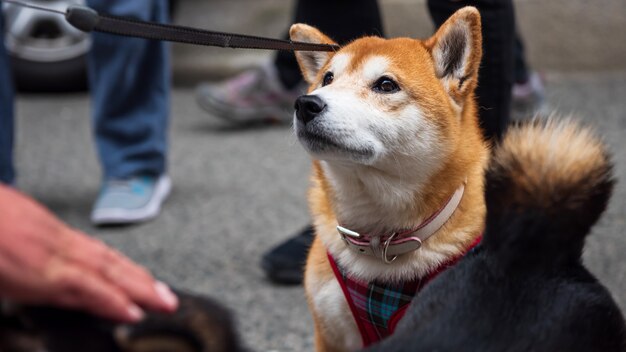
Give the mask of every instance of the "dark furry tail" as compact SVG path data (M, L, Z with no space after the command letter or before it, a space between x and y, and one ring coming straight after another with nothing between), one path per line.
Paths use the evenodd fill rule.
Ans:
M487 174L486 195L488 214L484 245L496 251L512 261L519 259L526 263L539 262L543 263L564 260L580 260L585 237L605 209L613 188L612 164L604 144L594 133L570 120L549 119L532 121L517 127L512 127L495 151Z

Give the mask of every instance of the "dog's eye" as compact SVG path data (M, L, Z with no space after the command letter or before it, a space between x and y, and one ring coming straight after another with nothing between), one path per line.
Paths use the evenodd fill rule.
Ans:
M400 89L397 83L390 78L385 76L379 78L374 84L372 89L377 92L382 93L394 93L400 90Z
M332 72L327 72L324 76L322 84L322 86L326 86L332 83L334 78L334 76Z

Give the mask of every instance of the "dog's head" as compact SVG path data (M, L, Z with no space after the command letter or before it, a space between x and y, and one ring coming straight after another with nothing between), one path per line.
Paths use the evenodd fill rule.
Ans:
M476 8L466 7L456 13L430 38L424 41L408 38L384 39L376 37L367 37L356 40L336 52L297 52L296 55L305 79L310 85L308 94L296 99L294 124L297 137L310 154L316 159L386 168L402 167L403 157L418 158L420 166L426 169L435 169L454 144L449 141L461 138L460 121L467 104L473 96L481 54L480 16ZM334 42L312 26L294 23L290 31L291 39L295 41L322 43Z

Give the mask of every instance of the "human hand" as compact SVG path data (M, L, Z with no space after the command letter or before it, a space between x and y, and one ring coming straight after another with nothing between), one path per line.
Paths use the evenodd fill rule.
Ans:
M84 310L103 317L126 322L140 321L144 314L142 308L170 312L177 308L178 300L166 285L157 281L146 271L118 252L108 247L103 243L67 226L35 201L8 187L0 185L0 297L8 298L18 303L53 305Z

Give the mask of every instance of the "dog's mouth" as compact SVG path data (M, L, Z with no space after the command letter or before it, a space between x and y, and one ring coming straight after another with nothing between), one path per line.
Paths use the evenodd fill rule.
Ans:
M297 129L297 136L303 146L312 154L323 159L334 159L333 157L347 156L351 159L363 162L370 160L374 157L374 149L370 147L365 147L355 148L347 145L341 142L341 137L330 134L320 130L319 128L311 128L307 127Z

